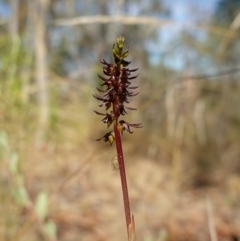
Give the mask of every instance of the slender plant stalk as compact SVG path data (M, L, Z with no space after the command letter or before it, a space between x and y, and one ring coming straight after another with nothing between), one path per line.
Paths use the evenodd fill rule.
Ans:
M106 88L104 90L96 88L100 93L104 93L103 96L97 94L93 95L97 100L101 101L100 107L105 106L107 111L109 109L113 109L107 113L102 113L97 111L93 111L97 114L105 117L101 120L109 127L114 122L114 130L107 133L102 137L96 140L98 141L102 140L105 142L109 142L111 146L114 141L116 142L116 147L121 180L125 214L128 238L129 241L135 241L136 237L135 232L135 226L133 214L131 218L131 215L126 175L124 159L121 139L121 135L125 131L132 134L133 133L130 129L130 127L138 128L142 128L142 124L131 124L123 120L119 121L119 117L127 114L126 109L133 110L137 110L134 108L126 107L124 103L129 103L128 97L132 97L137 95L138 93L130 92L133 90L138 88L138 86L131 86L131 80L135 79L138 75L131 77L129 76L134 72L139 69L130 69L126 67L131 63L123 59L128 56L128 49L123 52L124 43L125 39L123 37L119 37L116 41L116 45L113 45L112 51L114 58L115 64L111 64L106 62L105 60L101 61L103 65L103 73L108 77L105 77L98 75L103 82L104 83L100 85Z
M124 204L125 214L127 229L128 229L131 222L131 214L129 200L128 189L126 175L124 159L122 147L120 132L118 128L117 123L115 123L114 127L115 139L117 152L118 158L119 168L121 180L123 197Z

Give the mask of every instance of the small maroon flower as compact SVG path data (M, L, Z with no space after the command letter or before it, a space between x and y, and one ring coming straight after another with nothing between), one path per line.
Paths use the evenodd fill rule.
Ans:
M115 135L113 131L111 131L107 133L102 137L95 140L98 141L104 140L102 141L106 142L109 142L111 146L112 144L113 143L115 139Z
M120 120L118 123L118 128L123 135L123 131L125 130L130 133L132 134L133 133L130 129L130 127L138 128L142 128L142 124L131 124L127 122L123 121L125 120Z
M95 111L94 112L99 115L106 116L102 119L103 123L107 123L108 127L113 123L114 117L112 110L110 114L107 113L105 114Z

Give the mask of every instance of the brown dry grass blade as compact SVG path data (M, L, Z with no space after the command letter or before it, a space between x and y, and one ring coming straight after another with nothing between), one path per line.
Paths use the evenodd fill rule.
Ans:
M136 241L135 227L134 216L133 214L131 218L131 223L129 224L128 233L128 240L131 241Z

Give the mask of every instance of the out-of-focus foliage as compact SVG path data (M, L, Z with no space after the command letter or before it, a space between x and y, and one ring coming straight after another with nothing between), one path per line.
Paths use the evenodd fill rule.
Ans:
M38 227L34 227L27 240L40 240L51 237L56 238L55 232L59 231L59 240L71 240L62 235L69 226L66 220L74 220L77 224L76 232L87 234L92 233L100 235L101 231L90 229L85 222L85 215L88 215L88 224L94 226L91 222L100 204L96 203L88 206L95 199L86 195L86 183L95 178L86 167L93 160L99 160L98 153L108 153L102 158L111 159L107 154L113 150L93 141L101 134L101 125L92 111L96 105L92 97L98 80L97 75L102 70L98 59L112 61L110 51L117 36L124 35L131 54L130 60L139 68L140 75L135 85L140 85L140 93L130 105L139 109L135 114L131 112L129 123L141 119L144 127L128 139L127 133L123 135L124 148L128 156L140 156L146 161L171 170L169 180L175 180L179 188L206 187L223 182L240 173L240 84L239 80L240 76L240 25L237 21L240 11L240 0L231 1L223 0L211 2L213 7L206 8L195 1L185 1L179 6L176 0L171 5L166 1L150 1L140 0L111 1L49 0L43 21L45 28L43 43L47 50L45 61L48 73L46 90L40 90L35 78L36 68L36 29L35 8L40 1L18 0L0 1L0 8L3 15L0 24L0 156L0 192L2 216L0 220L0 240L9 240L16 235L25 235L24 223L31 224L28 201L37 206L37 212L43 218L40 235ZM115 16L147 17L162 20L161 24L123 24L114 22L58 26L56 20L98 15ZM49 114L43 137L39 139L39 94L48 91ZM66 186L75 182L79 185L70 194L78 197L77 204L84 217L84 222L73 214L64 216L60 213L74 200L69 197ZM80 172L80 180L68 184L79 165L87 169ZM239 192L234 192L227 201L233 205L239 196ZM181 9L185 9L184 25L177 15ZM145 233L141 240L151 239L152 235ZM57 223L63 223L61 231L57 228ZM83 161L85 156L89 158L87 164ZM135 206L145 209L139 203ZM94 209L94 215L88 214ZM86 201L80 201L87 196ZM61 204L61 210L56 204ZM14 6L18 9L14 13ZM154 175L158 176L158 169Z
M214 16L214 21L219 24L227 27L232 23L239 12L240 6L240 1L230 0L220 0L217 5Z
M225 35L220 38L215 39L215 43L217 41L216 57L214 58L218 61L217 63L223 66L229 66L238 65L240 58L239 59L240 53L239 49L240 43L239 39L240 35L240 11L239 13L240 5L240 1L231 1L221 0L217 5L213 18L213 23L226 28L227 29L235 31L236 35L234 38L228 38L227 30Z

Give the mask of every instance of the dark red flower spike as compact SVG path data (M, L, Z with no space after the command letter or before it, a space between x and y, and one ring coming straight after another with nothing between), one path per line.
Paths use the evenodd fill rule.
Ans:
M137 75L131 76L132 73L137 71L139 69L129 69L128 67L131 62L125 60L129 53L129 49L124 50L124 37L119 37L113 46L112 51L114 59L114 64L109 63L105 60L100 61L103 65L102 69L105 76L97 75L103 83L101 85L103 89L96 88L103 95L94 94L93 97L102 103L100 103L99 107L105 107L106 111L111 108L110 112L103 113L96 111L93 112L104 117L102 120L108 127L114 122L114 130L107 133L96 141L109 142L111 146L115 140L117 152L117 159L121 178L125 213L126 221L128 232L129 240L133 241L133 235L131 235L134 223L133 217L131 220L130 209L126 177L124 160L121 139L121 135L125 131L132 134L133 133L130 128L143 128L142 124L131 124L123 120L118 120L120 116L127 114L126 110L137 110L134 108L125 106L125 103L129 103L129 97L137 96L139 92L135 93L133 91L139 87L135 85L131 85L134 80L139 76Z

